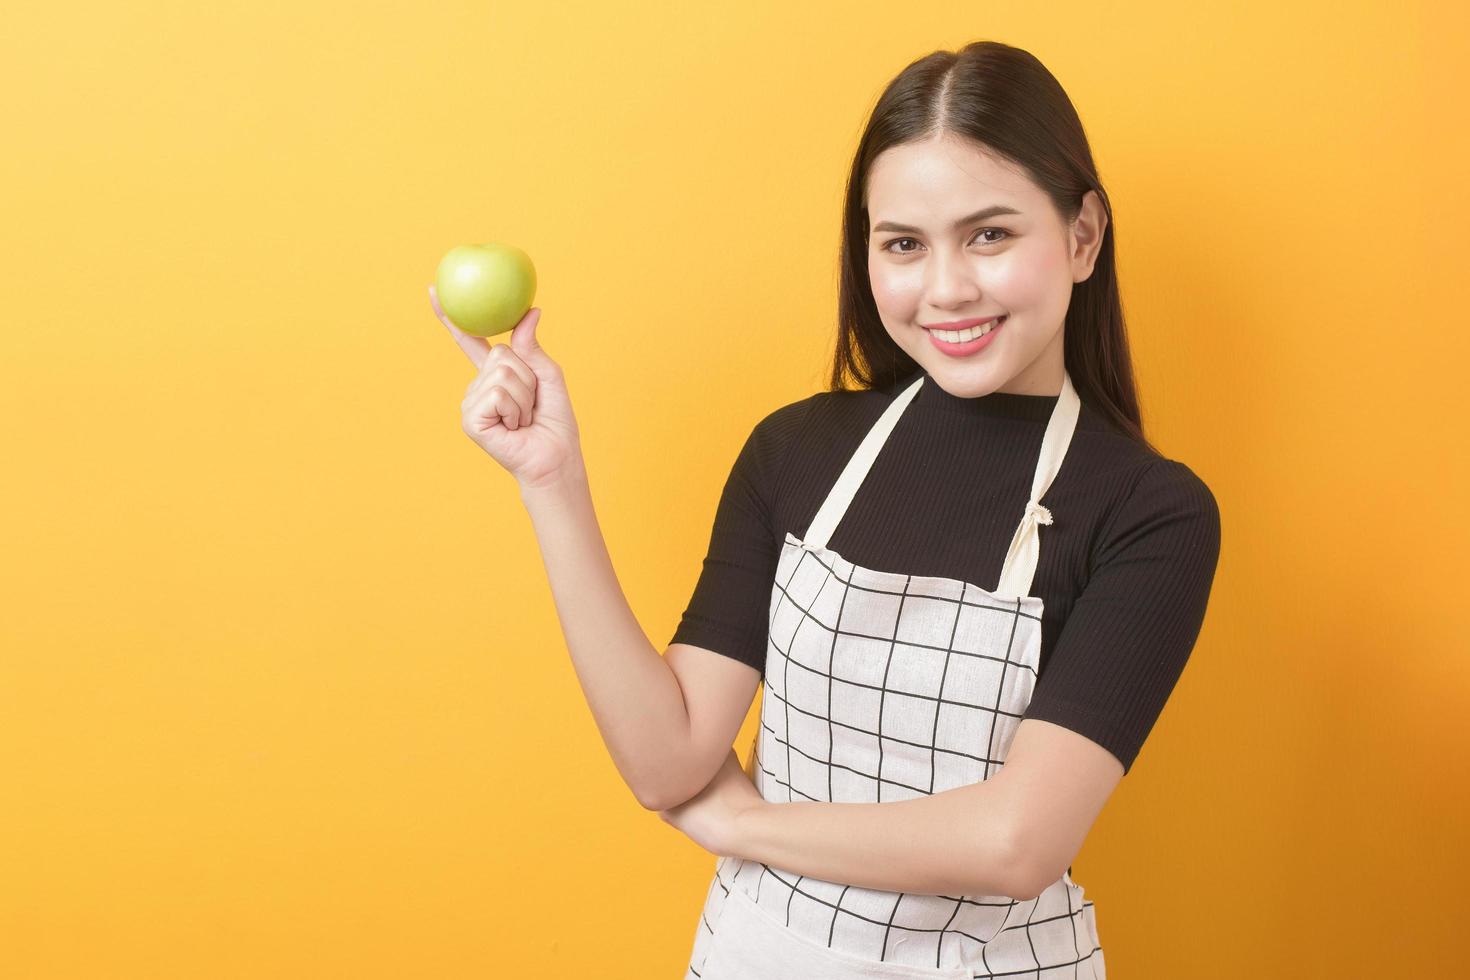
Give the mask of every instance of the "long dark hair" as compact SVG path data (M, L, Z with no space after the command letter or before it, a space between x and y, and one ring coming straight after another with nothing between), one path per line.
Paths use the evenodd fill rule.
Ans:
M1019 168L1046 193L1066 223L1076 218L1087 190L1096 191L1109 217L1092 273L1085 281L1075 283L1064 323L1064 360L1079 397L1128 435L1157 453L1144 436L1117 280L1114 243L1115 224L1108 196L1100 181L1080 119L1061 85L1036 57L1021 49L995 41L976 41L956 52L937 51L910 64L886 87L873 110L854 158L846 190L841 241L837 344L831 367L830 390L849 390L848 378L860 389L884 388L912 374L919 367L884 330L872 294L867 268L869 220L864 201L867 177L878 154L893 146L950 133L973 141Z

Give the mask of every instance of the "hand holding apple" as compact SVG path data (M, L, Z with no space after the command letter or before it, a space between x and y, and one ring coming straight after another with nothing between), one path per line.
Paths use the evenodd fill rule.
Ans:
M483 337L460 330L441 307L435 285L428 288L432 308L479 373L468 386L461 406L463 431L515 477L523 490L546 486L580 470L583 465L578 430L561 368L542 348L534 334L542 312L537 308L530 309L514 324L509 344L489 344Z

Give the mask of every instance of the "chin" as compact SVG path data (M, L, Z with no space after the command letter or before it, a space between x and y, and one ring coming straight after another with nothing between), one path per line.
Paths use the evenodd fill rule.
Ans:
M998 380L992 366L980 367L944 362L945 363L921 362L921 366L930 374L933 380L941 382L946 391L957 397L971 398L989 394L1001 385L1004 380Z
M935 372L931 372L936 381L944 378L944 389L957 398L978 398L982 395L988 395L995 390L995 383L987 376L974 376L969 372L959 372L954 375L941 375Z

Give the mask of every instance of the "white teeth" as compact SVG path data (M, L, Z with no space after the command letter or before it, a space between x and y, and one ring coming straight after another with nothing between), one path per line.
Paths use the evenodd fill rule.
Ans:
M949 331L931 330L932 334L941 340L950 343L962 343L986 334L998 323L999 319L989 321L985 324L959 331Z

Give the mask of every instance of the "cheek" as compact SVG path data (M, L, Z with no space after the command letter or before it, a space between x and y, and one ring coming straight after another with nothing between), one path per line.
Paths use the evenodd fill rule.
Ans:
M1042 266L1039 256L1030 256L1017 247L1005 254L1004 262L997 263L992 269L991 284L995 289L1003 289L1009 295L1022 298L1035 294L1051 276Z
M879 263L869 263L869 279L875 303L879 310L896 315L901 314L915 306L918 298L918 291L916 279L905 270L896 270Z
M1064 259L1052 252L1025 253L1017 250L1007 254L1005 262L992 268L989 283L994 293L1016 306L1034 305L1055 293L1058 276L1065 277L1068 273Z

